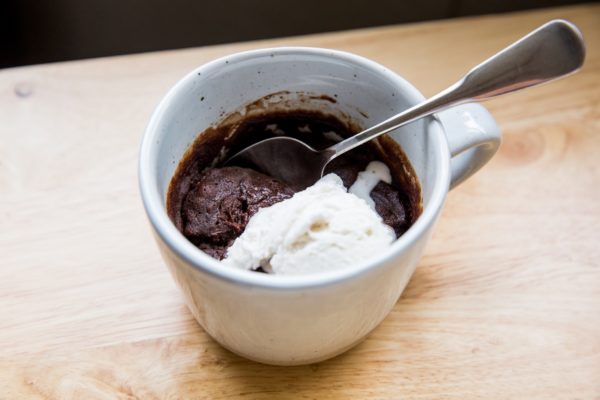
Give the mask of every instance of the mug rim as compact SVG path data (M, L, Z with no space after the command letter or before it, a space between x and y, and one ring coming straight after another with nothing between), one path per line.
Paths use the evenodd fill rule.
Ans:
M382 254L352 266L331 271L304 275L285 276L264 274L223 266L221 262L213 258L196 247L177 229L167 214L163 197L159 190L153 166L157 167L155 146L160 135L158 127L169 105L201 72L203 76L210 76L210 72L221 67L226 60L230 66L252 59L277 56L319 56L325 58L334 58L350 64L359 65L377 74L382 74L390 81L414 104L426 99L411 83L387 68L367 58L343 51L310 47L275 47L240 52L215 59L196 68L182 78L169 90L156 107L146 128L141 142L138 166L138 180L140 192L146 213L155 232L163 243L179 257L199 271L229 282L254 287L270 289L303 289L327 286L361 276L399 256L425 234L434 222L442 206L449 188L450 176L449 166L450 158L447 142L443 129L439 126L440 145L436 156L440 161L440 172L435 174L430 200L417 220L402 236L394 241ZM436 123L434 117L429 117L431 123ZM426 130L432 129L427 125Z

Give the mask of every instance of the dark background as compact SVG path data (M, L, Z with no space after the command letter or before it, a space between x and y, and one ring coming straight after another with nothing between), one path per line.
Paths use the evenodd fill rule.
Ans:
M160 50L339 30L492 13L504 12L587 2L583 0L424 0L413 1L391 0L303 0L299 1L279 0L213 0L209 1L177 0L162 1L148 0L0 0L0 68L13 66Z

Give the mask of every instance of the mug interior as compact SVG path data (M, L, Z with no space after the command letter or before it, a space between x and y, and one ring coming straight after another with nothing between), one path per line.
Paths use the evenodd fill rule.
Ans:
M337 101L329 107L336 108L365 129L421 101L423 97L412 85L379 64L351 54L330 50L306 48L277 48L240 53L214 61L197 69L185 77L167 94L154 113L143 140L140 158L140 185L147 212L158 234L181 255L193 264L211 268L224 269L218 262L194 247L175 228L167 216L165 202L169 183L183 155L200 133L229 114L243 109L245 105L272 93L281 92L286 96L293 96L297 92L328 96ZM433 118L419 120L395 130L390 135L402 148L409 159L421 185L423 204L423 213L411 228L391 246L388 252L369 264L376 264L394 256L424 231L427 225L433 221L443 202L449 183L449 158L446 140L441 127ZM235 270L224 273L228 279L249 279L255 283L264 283L275 278L283 282L289 277L266 276L252 272ZM363 265L329 273L331 279L367 268ZM315 282L320 281L302 277L292 277L296 285L303 280Z

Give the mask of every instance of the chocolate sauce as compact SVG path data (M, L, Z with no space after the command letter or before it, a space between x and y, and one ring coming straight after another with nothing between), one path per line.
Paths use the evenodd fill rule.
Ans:
M281 135L294 137L317 149L322 149L359 132L360 128L324 112L303 110L281 111L266 110L224 122L203 132L196 140L181 161L170 184L167 196L167 211L177 228L197 247L218 259L223 259L227 249L244 230L248 221L260 208L269 206L292 196L294 191L283 183L247 168L221 166L227 157L250 145L262 140ZM414 222L421 212L421 196L418 181L406 157L397 143L385 136L361 146L333 160L327 168L326 173L333 172L340 176L346 187L352 186L360 171L364 170L368 163L375 160L384 162L391 171L392 183L379 182L371 192L371 196L375 203L375 208L386 224L393 228L399 238Z

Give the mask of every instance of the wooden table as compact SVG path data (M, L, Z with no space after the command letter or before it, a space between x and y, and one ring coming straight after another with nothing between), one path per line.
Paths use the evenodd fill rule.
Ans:
M380 28L348 32L29 67L0 71L0 399L124 399L257 398L554 399L600 399L600 3L575 7ZM588 58L583 70L571 78L487 103L505 133L501 150L488 167L451 193L426 254L394 312L362 344L333 360L309 366L291 368L264 366L233 355L212 341L194 321L163 264L151 236L138 193L136 167L138 148L144 128L159 99L181 76L197 66L222 55L253 48L284 45L306 45L342 49L374 59L405 76L428 96L449 84L470 67L537 26L556 16L578 23L588 40Z

